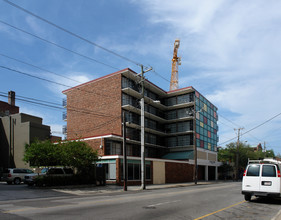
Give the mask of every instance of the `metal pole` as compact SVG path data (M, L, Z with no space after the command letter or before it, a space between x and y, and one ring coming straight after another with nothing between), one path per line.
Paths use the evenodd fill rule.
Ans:
M141 95L142 96L141 101L141 188L142 190L146 189L145 178L145 142L144 144L145 140L144 121L145 123L144 114L144 74L143 67L141 64L141 84L142 88Z
M126 191L127 191L127 158L126 141L126 126L125 111L123 111L123 176L124 186L123 190Z

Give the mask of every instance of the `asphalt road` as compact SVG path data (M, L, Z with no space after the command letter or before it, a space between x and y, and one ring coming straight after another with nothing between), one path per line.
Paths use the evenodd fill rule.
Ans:
M63 190L39 189L32 189L20 184L20 186L0 184L0 219L50 219L54 220L65 219L137 219L205 219L237 219L270 220L278 213L281 207L281 200L277 199L255 199L251 202L246 202L241 194L241 183L233 182L224 183L173 188L168 188L142 191L130 190L127 192L114 191L101 193L90 189L87 191L74 190L76 195Z

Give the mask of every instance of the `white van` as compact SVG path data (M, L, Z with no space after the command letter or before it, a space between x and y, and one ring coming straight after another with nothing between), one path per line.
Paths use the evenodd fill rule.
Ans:
M271 159L265 159L263 160L250 160L246 169L243 176L242 185L242 193L244 196L246 201L251 201L251 196L264 197L281 197L281 191L280 193L281 187L280 168L281 162Z

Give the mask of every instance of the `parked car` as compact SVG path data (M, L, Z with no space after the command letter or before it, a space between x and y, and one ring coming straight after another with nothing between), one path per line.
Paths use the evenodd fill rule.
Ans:
M244 196L246 201L250 201L252 196L263 197L281 197L281 181L280 168L281 162L271 159L265 159L258 161L248 161L250 162L247 167L244 173L242 183L242 193Z
M73 174L73 170L71 168L67 168L55 167L53 168L43 168L40 173L34 173L25 175L24 180L24 182L30 186L34 185L35 181L35 179L39 176L45 175L52 176L72 176Z
M13 184L11 183L18 184L19 184L24 181L25 177L25 175L30 174L34 173L33 172L32 170L23 168L7 168L9 169L5 169L3 173L3 176L2 180L7 182L9 184Z

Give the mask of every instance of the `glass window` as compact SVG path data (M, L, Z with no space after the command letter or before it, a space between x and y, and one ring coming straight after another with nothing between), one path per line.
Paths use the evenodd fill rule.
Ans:
M169 111L167 114L167 118L168 120L175 119L176 119L177 116L176 111L177 110L172 110L174 111Z
M177 146L177 138L175 137L169 137L168 140L168 147L173 147Z
M263 165L262 170L262 176L265 177L276 177L276 167L272 165Z
M190 136L184 135L186 136L178 136L178 146L183 146L190 145Z
M190 130L190 122L181 122L177 124L178 130L177 128L178 132L182 132Z
M188 108L182 108L184 109L179 109L178 112L178 118L188 117L186 116L188 116L188 112L190 112L186 109Z
M183 95L177 97L178 99L177 100L177 104L188 103L189 101L189 95L187 94Z
M128 164L128 180L133 180L134 178L134 174L133 176L134 169L133 164L129 163Z
M140 165L138 164L134 164L134 179L136 180L140 180Z
M247 172L247 176L259 176L260 169L260 165L249 165Z
M149 180L151 179L151 172L150 165L146 165L146 179Z
M167 133L173 133L177 132L177 124L173 123L175 124L170 124L166 125L166 129Z

